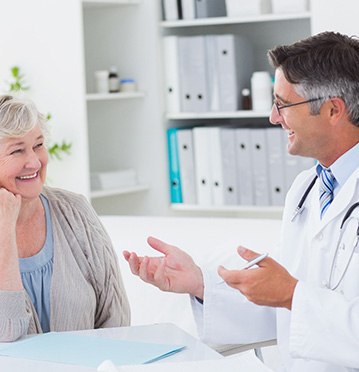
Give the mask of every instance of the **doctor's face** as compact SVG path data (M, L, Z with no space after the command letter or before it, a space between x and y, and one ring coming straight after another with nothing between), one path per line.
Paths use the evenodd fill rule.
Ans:
M44 137L39 127L36 127L22 137L13 137L0 139L0 186L15 194L19 194L25 199L30 199L38 197L42 190L46 175L46 169L48 161L48 156L47 151L44 145Z
M270 116L270 122L275 125L281 125L288 135L288 152L293 155L299 155L319 159L323 157L323 151L327 152L330 137L327 133L328 126L321 114L313 116L310 112L310 103L301 103L309 100L297 94L293 84L289 83L280 69L277 69L275 76L274 93L274 100L279 107L285 105L300 103L300 104L289 107L284 107L279 110L279 114L274 104Z

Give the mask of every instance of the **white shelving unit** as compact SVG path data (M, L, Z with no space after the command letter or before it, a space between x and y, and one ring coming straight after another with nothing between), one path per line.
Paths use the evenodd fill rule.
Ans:
M272 22L285 21L289 20L310 19L312 14L309 12L303 12L305 13L285 14L262 14L257 16L237 17L217 17L197 19L189 20L167 21L161 22L161 26L164 28L196 27L203 26L209 26L216 25L221 26L225 25L242 24L249 23Z
M266 70L273 72L267 62L266 51L276 45L290 43L311 35L311 12L305 12L298 14L264 14L256 16L236 18L224 17L201 19L170 21L162 21L161 24L163 36L169 35L186 36L194 35L221 34L231 33L245 36L253 44L254 56L254 64L251 70L256 71ZM167 112L165 116L168 127L194 126L198 124L203 124L203 119L209 124L220 125L222 119L224 124L230 123L240 126L249 122L261 123L265 124L269 116L270 112L257 112L249 111L193 113L189 112ZM211 206L172 204L171 208L175 214L196 215L222 215L249 217L280 218L282 213L282 207L270 206Z
M97 173L117 171L124 169L134 169L137 174L138 184L132 186L90 191L91 202L99 214L143 214L152 198L158 198L154 195L152 174L156 175L156 179L160 179L154 168L158 162L159 157L164 155L158 153L161 148L159 144L161 131L155 127L160 121L159 107L153 104L153 97L157 97L155 92L158 79L157 71L153 71L158 65L156 50L158 17L157 8L147 2L131 0L83 0L84 51L85 59L87 122L89 145L89 167L91 173ZM112 65L117 67L120 78L135 78L139 91L102 94L95 93L94 71L99 70L108 70ZM154 135L158 136L150 145L147 139ZM157 153L152 150L155 145ZM156 36L155 42L150 41Z
M91 93L86 95L86 100L89 101L97 101L116 100L129 99L144 98L146 93L142 92L120 92L118 93L111 93L107 94L97 93Z

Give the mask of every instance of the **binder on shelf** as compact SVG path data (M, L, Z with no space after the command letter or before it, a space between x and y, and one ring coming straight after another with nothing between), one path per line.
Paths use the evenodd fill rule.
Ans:
M252 46L245 37L231 34L215 35L216 43L216 62L219 88L219 103L220 111L235 111L241 108L241 101L239 92L244 88L249 88L250 80L252 69Z
M208 111L220 111L219 85L219 78L217 62L217 44L216 35L206 35L205 40L206 66L207 91L208 93Z
M182 14L182 18L186 20L193 19L197 18L196 17L195 6L195 0L181 0Z
M182 200L183 204L196 204L197 200L196 195L196 183L195 174L194 155L193 138L192 129L181 129L177 131L177 140L179 159L180 176L181 180Z
M166 107L168 112L177 113L181 111L180 104L180 84L179 75L178 52L178 36L165 36L163 39L163 50L165 65L164 64L165 72Z
M268 152L266 140L266 129L259 128L255 128L250 130L251 140L251 150L253 169L253 175L254 197L255 205L260 206L266 206L270 205L269 190L268 161L267 163Z
M179 73L181 85L180 89L181 99L181 111L186 112L208 112L208 99L207 94L208 92L206 76L205 45L205 36L185 36L178 39L178 47Z
M288 136L287 132L283 130L282 132L281 130L282 135L283 151L283 155L285 166L284 165L285 184L285 188L286 192L288 191L292 184L294 180L301 170L299 162L300 161L299 156L295 156L290 154L288 151Z
M164 20L168 21L172 21L179 20L180 18L180 5L179 0L162 0L163 18Z
M240 205L248 205L246 206L254 205L254 194L253 173L253 169L251 151L251 138L250 133L251 129L243 128L235 129L235 145L236 169L237 187L238 201Z
M226 5L225 0L195 0L196 10L196 17L199 18L220 17L222 17L226 16Z
M210 146L211 150L210 155L212 185L211 183L213 205L236 205L238 200L237 199L236 170L235 159L235 152L234 129L215 127L209 129L210 133Z
M281 128L266 128L266 138L268 149L268 161L269 183L269 190L271 205L279 206L284 205L285 197L286 194L285 177L284 173L285 163L283 155L283 146L282 141L283 137Z
M179 158L178 154L177 133L177 128L169 128L167 131L168 149L169 171L170 191L170 195L171 203L182 203L181 181L180 177Z
M197 204L202 205L211 205L212 203L211 185L212 181L211 174L211 166L210 161L211 157L210 138L210 128L206 127L194 127L193 131L194 159L196 172L195 173L196 186Z

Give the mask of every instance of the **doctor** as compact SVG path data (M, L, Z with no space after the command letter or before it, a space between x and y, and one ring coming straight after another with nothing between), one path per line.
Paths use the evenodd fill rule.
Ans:
M185 252L154 238L147 239L150 246L162 253L161 257L138 257L135 253L123 252L133 273L163 290L191 294L194 313L201 336L206 342L225 343L246 343L276 337L282 360L282 371L299 372L328 372L359 371L359 207L359 139L359 39L331 32L325 32L290 45L276 47L268 52L269 59L275 70L274 102L270 118L272 124L281 126L288 134L288 152L293 155L312 157L318 160L318 165L302 173L295 179L286 199L279 250L276 258L266 257L254 269L230 270L220 267L214 272L199 268ZM237 252L248 261L259 254L240 246Z

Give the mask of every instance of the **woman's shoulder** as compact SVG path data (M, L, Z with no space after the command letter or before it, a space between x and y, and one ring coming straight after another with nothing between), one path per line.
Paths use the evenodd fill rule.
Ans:
M83 204L86 200L86 199L83 195L70 191L53 187L45 186L43 190L43 193L48 200L54 203L70 203L70 204L74 203L75 205L79 204Z

